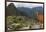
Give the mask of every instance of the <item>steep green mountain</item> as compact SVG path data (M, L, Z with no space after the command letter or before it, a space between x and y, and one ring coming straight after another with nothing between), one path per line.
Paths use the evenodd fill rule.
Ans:
M9 4L6 8L6 15L8 16L12 16L16 15L16 8L12 2L11 4Z

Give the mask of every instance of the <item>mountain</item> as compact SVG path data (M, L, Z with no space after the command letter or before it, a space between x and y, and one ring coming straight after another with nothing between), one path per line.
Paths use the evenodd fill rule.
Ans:
M32 8L32 10L34 15L32 16L35 16L37 12L43 13L43 7L36 7Z
M16 8L12 2L11 5L10 3L7 7L6 5L6 15L8 16L12 16L16 15Z
M18 7L17 10L21 12L21 15L25 16L31 16L32 14L33 13L30 8L22 7ZM30 14L31 14L31 15L30 15Z
M6 15L9 16L25 16L34 17L37 12L43 12L43 8L41 7L36 7L32 8L22 7L18 7L16 8L12 2L11 4L9 4L6 8Z
M34 13L37 12L43 12L43 7L36 7L32 8L32 11L34 11Z
M43 14L43 8L42 7L38 7L30 8L22 7L18 7L17 10L21 12L21 15L25 16L29 16L34 17L37 12L42 12Z

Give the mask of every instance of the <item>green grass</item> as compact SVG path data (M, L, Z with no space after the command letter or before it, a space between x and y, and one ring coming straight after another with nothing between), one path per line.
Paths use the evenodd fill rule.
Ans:
M36 24L37 21L34 19L30 18L30 19L24 16L7 16L7 24L8 28L12 30L16 30L23 27L27 27L30 26L30 27L35 24Z

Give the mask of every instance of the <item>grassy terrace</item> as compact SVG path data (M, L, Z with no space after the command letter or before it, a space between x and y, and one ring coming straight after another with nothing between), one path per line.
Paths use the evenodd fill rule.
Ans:
M40 28L37 20L27 17L23 16L7 16L7 22L8 30L14 30L12 31L19 30L29 29L33 29Z

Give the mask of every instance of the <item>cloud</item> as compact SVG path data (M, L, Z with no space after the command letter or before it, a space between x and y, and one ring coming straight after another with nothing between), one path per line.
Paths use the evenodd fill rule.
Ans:
M40 6L43 7L43 4L31 3L22 3L18 2L20 3L16 2L7 2L7 6L11 3L12 3L17 7L26 7L31 8Z

